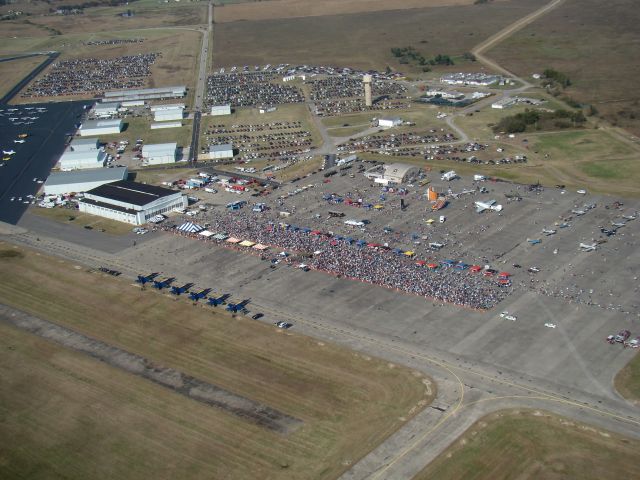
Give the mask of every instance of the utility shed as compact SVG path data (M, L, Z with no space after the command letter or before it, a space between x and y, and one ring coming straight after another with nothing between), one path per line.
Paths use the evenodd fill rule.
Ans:
M142 155L149 165L173 163L176 161L177 147L177 143L172 143L152 144L144 145L142 149Z
M73 192L78 193L87 191L107 183L126 179L128 174L127 167L116 167L114 168L102 168L79 170L68 172L54 172L49 176L44 184L44 193L47 195L60 195Z
M102 135L117 134L121 132L123 123L121 119L110 119L108 120L89 120L82 123L79 132L80 136L93 136Z

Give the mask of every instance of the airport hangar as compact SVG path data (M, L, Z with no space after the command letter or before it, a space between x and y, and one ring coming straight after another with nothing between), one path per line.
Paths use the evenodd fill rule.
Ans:
M187 197L183 193L160 187L123 180L102 185L86 192L84 196L79 202L79 210L86 213L134 225L141 225L147 223L149 219L159 214L164 214L177 209L182 209L188 206Z
M69 172L54 172L49 176L44 184L44 191L45 195L61 195L69 193L76 193L85 192L105 184L121 180L126 180L128 173L127 167L117 167L113 168L100 168L80 170Z
M79 169L94 169L103 166L107 155L100 147L98 138L75 138L71 144L60 157L59 164L60 169L65 171Z
M378 183L387 184L399 184L411 182L419 175L420 171L418 167L412 165L401 163L394 163L392 164L386 164L383 166L378 165L365 172L365 177Z
M102 135L117 134L121 132L123 127L123 123L121 119L110 119L106 120L88 120L83 122L79 130L80 136L93 136Z
M142 148L142 156L148 165L175 163L177 156L177 143L173 142L174 143L150 144L144 145Z

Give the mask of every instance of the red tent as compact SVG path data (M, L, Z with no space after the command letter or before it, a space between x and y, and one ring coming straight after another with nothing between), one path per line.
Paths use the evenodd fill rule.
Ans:
M427 264L427 266L428 268L433 270L438 268L438 265L434 263L431 263Z
M425 266L427 262L422 260L420 260L416 262L416 265L421 266Z
M498 276L498 278L503 279L508 279L511 275L510 273L506 272L500 272Z
M482 270L482 267L477 265L472 265L469 270L472 272L476 273Z
M317 230L313 230L311 233L311 234L316 235L320 235L321 233L321 231Z

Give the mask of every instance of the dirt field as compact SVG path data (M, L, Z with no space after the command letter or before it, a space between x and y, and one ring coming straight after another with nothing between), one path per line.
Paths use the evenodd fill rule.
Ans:
M415 480L498 479L569 479L594 480L624 478L638 478L640 474L640 443L620 436L540 411L503 411L483 418L466 431L458 440L417 476Z
M18 59L0 63L0 97L4 95L13 87L25 76L46 59L46 56L37 56L23 59Z
M568 0L562 5L488 52L488 56L497 60L501 65L518 74L526 77L550 67L567 74L573 83L566 93L579 101L594 104L597 109L607 120L624 127L635 134L640 136L640 93L637 87L637 79L640 74L640 56L637 45L640 40L640 10L634 0L614 0L604 3L594 0Z
M472 5L413 9L410 14L401 10L346 15L224 23L214 26L213 66L258 65L283 63L298 64L343 65L366 69L383 69L388 65L403 72L416 71L417 67L399 64L390 52L390 47L411 45L428 57L439 53L452 55L461 54L469 50L483 39L535 9L540 3L536 0L511 0L487 5ZM456 28L451 27L453 21Z
M217 23L223 23L237 21L248 21L278 19L298 17L337 15L390 10L399 10L430 7L436 7L473 4L474 0L395 0L391 2L384 0L325 0L321 2L310 0L271 0L267 2L251 2L215 7L214 18Z
M242 316L235 319L219 311L191 306L191 302L131 286L128 280L88 272L69 263L26 251L1 245L0 264L14 273L0 280L0 301L110 344L267 405L303 421L303 426L289 435L279 434L189 399L164 387L0 323L0 347L5 353L0 360L4 388L0 389L0 404L5 405L0 440L0 477L39 477L52 472L61 477L91 478L335 478L430 401L422 378L412 371L275 328Z

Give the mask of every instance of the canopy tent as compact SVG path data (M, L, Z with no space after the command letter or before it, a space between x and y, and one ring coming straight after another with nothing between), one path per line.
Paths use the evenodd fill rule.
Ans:
M415 255L415 252L411 251L405 251L404 254L405 256L412 257Z
M178 227L177 230L181 232L188 233L198 233L204 230L204 227L201 226L197 224L190 222L186 222Z
M420 266L424 266L428 263L427 262L422 260L418 260L416 263L416 265Z
M251 247L255 245L255 242L252 242L248 240L245 240L241 242L240 241L239 245L245 247Z
M204 230L204 231L199 232L199 236L200 235L204 237L208 238L214 235L214 233L208 230Z
M241 242L241 240L237 238L233 237L230 237L226 239L226 242L233 244L236 244Z
M225 233L218 233L213 236L214 239L222 241L227 239L228 237L229 236Z
M475 273L481 271L482 269L482 267L477 265L474 265L470 267L470 271Z
M429 269L434 270L438 268L438 265L434 263L431 263L427 264L427 266Z
M252 245L254 246L251 248L258 250L263 251L268 249L269 247L265 245L261 244L257 243L259 244Z

